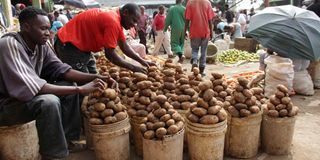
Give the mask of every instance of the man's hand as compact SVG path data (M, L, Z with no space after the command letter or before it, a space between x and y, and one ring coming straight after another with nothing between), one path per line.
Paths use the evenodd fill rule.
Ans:
M136 66L134 66L131 70L131 71L136 72L140 72L146 74L147 74L147 69L142 67Z
M108 84L108 87L117 90L115 91L120 91L118 85L118 83L112 78L108 75L108 76L99 75L98 77Z
M79 93L83 95L87 95L92 92L97 91L103 92L106 87L106 85L104 81L98 78L86 84L79 87L78 86L79 92Z

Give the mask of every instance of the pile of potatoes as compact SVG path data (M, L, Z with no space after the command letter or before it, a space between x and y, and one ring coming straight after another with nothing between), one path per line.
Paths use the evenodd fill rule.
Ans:
M152 82L153 83L151 87L149 88L154 92L155 92L161 87L163 82L162 79L162 75L158 67L154 66L150 66L148 69L148 80Z
M219 104L219 102L214 96L213 83L209 80L207 80L202 82L199 84L200 94L199 92L199 97L196 103L191 104L189 113L188 111L186 115L186 116L190 121L194 123L207 124L215 124L220 122L226 120L227 116L227 114L223 108L221 106L221 101Z
M263 107L264 109L264 114L267 114L268 116L276 118L281 117L292 117L298 114L299 108L296 106L294 106L290 98L288 93L288 89L283 85L278 85L277 88L277 92L276 90L275 95L270 96L269 99L266 104L265 103Z
M168 96L166 97L171 97L171 95L175 93L176 85L175 75L176 73L175 69L169 68L170 69L165 69L161 72L164 74L163 81L162 91L164 95Z
M188 76L189 80L189 83L192 88L197 92L198 92L199 94L200 90L198 86L201 81L202 81L202 77L200 73L200 71L198 67L194 67L193 69L192 67L192 74Z
M263 89L259 87L254 87L249 90L251 90L253 94L257 99L258 106L263 104L266 103L267 99L265 98Z
M246 117L252 114L254 114L260 112L260 107L258 103L257 105L257 98L253 95L253 91L248 88L248 83L250 82L246 79L242 77L240 77L236 80L238 80L238 84L235 86L235 90L232 95L232 98L229 100L230 106L228 106L227 110L231 115L233 117Z
M175 90L175 95L172 95L169 99L169 101L175 109L177 109L188 110L193 102L196 102L198 98L198 93L190 86L189 81L187 78L183 77L178 80L176 85L177 87Z
M216 96L216 99L224 103L225 99L229 99L232 97L230 97L233 91L231 90L233 89L228 88L228 86L227 82L223 80L223 74L216 73L212 73L212 78L210 79L213 85L214 95L215 98Z
M183 118L177 111L173 109L173 107L168 101L167 97L163 95L159 95L154 99L157 99L150 104L152 108L152 112L147 115L144 122L140 126L140 130L142 134L145 139L154 140L161 140L167 135L173 135L177 133L184 128L184 125Z
M126 112L126 108L121 102L116 91L113 89L106 88L103 92L97 91L89 94L87 106L82 106L82 108L81 108L84 113L89 119L89 123L92 125L98 125L114 123L123 120L128 116Z
M131 102L130 103L130 107L128 111L128 114L131 116L146 117L152 110L151 101L152 103L155 99L156 95L157 94L150 89L151 88L153 84L152 82L148 80L148 76L142 73L139 73L137 72L133 74L134 80L133 82L135 83L138 90L134 95Z

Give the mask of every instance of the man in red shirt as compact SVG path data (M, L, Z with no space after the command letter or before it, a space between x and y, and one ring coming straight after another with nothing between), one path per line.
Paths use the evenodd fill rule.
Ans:
M127 44L123 29L129 29L135 26L140 17L140 8L135 4L130 3L125 5L121 8L115 11L113 10L104 11L100 9L92 9L81 13L70 21L58 31L57 38L55 45L55 49L60 59L64 62L70 65L75 69L83 72L96 73L94 57L91 52L98 52L104 49L106 58L118 66L123 67L135 72L146 72L145 68L137 66L127 62L117 55L115 51L116 46L119 45L120 49L129 57L135 60L144 66L148 67L150 62L148 62L139 57Z
M212 39L213 33L212 26L212 22L215 15L212 9L211 4L208 0L189 0L186 7L185 16L186 20L185 27L185 33L189 27L189 22L190 24L190 36L192 52L192 60L191 58L192 67L198 67L198 62L199 64L199 68L202 75L203 76L205 75L204 72L206 61L207 48L209 39ZM200 63L198 61L198 55L199 49L201 46L201 50Z

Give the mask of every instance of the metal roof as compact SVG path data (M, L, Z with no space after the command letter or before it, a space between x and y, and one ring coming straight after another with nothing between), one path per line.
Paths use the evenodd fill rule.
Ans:
M119 6L123 5L127 3L136 3L138 5L156 5L171 4L175 4L175 0L97 0L97 2L98 2L105 5L106 6Z

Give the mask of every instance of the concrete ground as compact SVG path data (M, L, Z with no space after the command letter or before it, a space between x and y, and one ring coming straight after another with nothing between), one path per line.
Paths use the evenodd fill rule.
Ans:
M293 96L292 99L295 105L300 107L300 111L296 121L291 154L284 156L272 156L265 153L261 152L256 157L251 159L262 160L315 160L320 159L320 97L320 90L316 90L315 95L313 96ZM246 64L231 66L226 66L221 64L215 65L208 65L206 70L207 74L212 72L216 72L223 73L230 76L231 75L237 73L256 70L258 69L258 63L244 63ZM94 152L88 150L86 151L72 154L66 159L71 160L95 160ZM143 159L135 155L133 146L131 146L130 160L141 160ZM191 67L186 60L183 66L189 71ZM184 159L188 159L188 154L186 151L184 154ZM232 160L234 159L226 157L225 160Z

